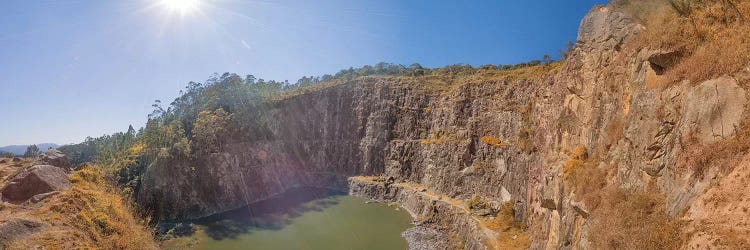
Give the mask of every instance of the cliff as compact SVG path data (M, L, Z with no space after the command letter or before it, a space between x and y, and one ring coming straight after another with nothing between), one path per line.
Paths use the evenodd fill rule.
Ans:
M512 70L482 70L470 76L379 76L367 77L274 101L271 107L259 117L261 124L251 129L251 139L223 144L220 150L200 159L175 160L167 164L151 164L144 173L135 196L139 204L155 209L157 218L170 219L197 218L232 209L272 197L292 188L308 186L333 188L379 200L399 202L415 215L467 213L465 217L447 219L462 229L446 229L445 218L423 219L421 227L460 234L443 244L473 249L497 246L486 239L506 236L484 232L483 216L446 201L467 202L478 198L490 204L512 204L513 221L520 224L518 235L528 235L530 248L659 248L685 246L700 247L712 241L715 247L738 247L750 240L730 234L750 234L750 227L737 221L733 232L715 215L708 215L707 204L724 209L717 212L733 217L747 217L747 212L737 212L748 195L724 187L724 182L737 184L750 173L745 166L747 154L745 124L746 89L750 73L748 66L720 75L675 81L669 73L691 59L685 50L650 45L643 35L653 31L633 16L613 7L597 6L582 20L575 48L563 62ZM643 225L630 229L618 218L632 218ZM346 179L361 176L382 176L370 183ZM606 226L622 226L619 236ZM426 197L419 192L436 193L436 197ZM404 185L420 187L409 192ZM715 200L728 195L734 200ZM491 217L502 209L492 208Z

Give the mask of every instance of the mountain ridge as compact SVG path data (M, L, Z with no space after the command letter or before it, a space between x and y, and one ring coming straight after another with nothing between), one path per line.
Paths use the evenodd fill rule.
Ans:
M39 144L17 145L13 145L1 146L0 148L0 152L7 152L12 153L15 155L23 155L25 152L28 146L32 145L36 145L42 152L46 152L49 148L55 149L63 145L61 145L54 143L41 143Z

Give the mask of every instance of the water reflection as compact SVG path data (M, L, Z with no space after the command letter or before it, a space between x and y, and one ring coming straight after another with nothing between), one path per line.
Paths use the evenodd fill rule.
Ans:
M298 217L307 212L316 211L320 212L329 207L336 205L340 202L340 197L345 193L324 189L303 188L290 191L271 199L263 201L235 210L201 219L194 222L196 224L204 227L206 235L214 240L233 239L241 235L250 234L258 230L280 230L287 226L292 224L294 218Z
M236 249L274 249L345 250L358 249L365 250L396 249L407 249L406 240L400 236L402 232L412 226L411 218L407 212L379 203L370 203L363 199L328 190L316 189L302 189L292 191L268 201L260 202L240 209L194 221L195 227L187 226L192 236L178 238L165 245L165 249L229 250ZM168 234L178 234L174 227Z

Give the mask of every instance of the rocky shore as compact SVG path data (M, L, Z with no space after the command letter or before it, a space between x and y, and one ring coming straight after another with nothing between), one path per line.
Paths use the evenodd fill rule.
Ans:
M409 243L410 249L499 249L502 244L503 249L523 249L528 247L528 242L522 242L521 235L511 236L505 239L492 229L487 227L481 216L474 213L465 201L457 200L434 192L415 183L396 182L383 177L360 177L349 178L349 194L360 197L380 202L397 204L409 212L414 220L415 226L402 234ZM511 242L518 240L517 245Z

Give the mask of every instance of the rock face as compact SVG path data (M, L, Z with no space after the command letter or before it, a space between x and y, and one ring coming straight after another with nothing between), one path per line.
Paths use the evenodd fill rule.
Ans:
M57 191L68 189L71 184L65 171L58 167L47 165L37 165L21 171L12 177L11 181L0 191L3 199L11 201L25 201L37 195Z
M66 155L60 151L55 149L51 149L46 152L40 155L39 162L42 165L49 165L61 168L68 170L72 167Z
M405 191L396 187L347 182L347 177L362 175L387 176L389 182L413 183L455 200L466 200L478 195L491 204L512 202L517 220L532 227L531 249L589 248L588 230L594 205L584 203L563 181L564 163L571 158L567 153L581 145L600 158L597 168L613 170L607 181L629 190L643 189L651 182L667 195L668 213L677 215L710 186L710 181L695 181L692 170L678 171L677 164L689 140L709 143L733 137L747 115L744 111L747 101L746 92L735 76L726 76L700 83L683 82L657 89L653 83L677 60L674 52L648 49L624 50L627 42L643 28L625 14L601 6L593 9L582 21L576 46L560 68L549 66L548 71L528 76L506 77L479 74L469 77L444 79L448 88L426 78L394 77L369 77L276 101L248 136L257 139L225 143L220 150L198 160L170 159L169 164L153 164L146 170L136 194L137 203L155 209L157 218L168 219L196 218L240 207L298 187L327 187L378 200L398 202L415 216L437 213L459 230L455 232L464 249L485 249L482 232L449 204L417 192ZM435 228L424 228L407 234L416 241L431 238L425 234Z
M14 218L0 224L0 246L15 240L18 240L31 235L42 230L46 225L45 223L26 219L18 218Z
M448 236L434 229L426 227L414 227L409 229L402 233L402 236L407 239L409 246L409 250L428 250L449 249Z
M525 80L490 81L463 86L447 93L433 93L413 88L421 83L398 84L389 79L365 79L280 101L261 119L269 125L257 128L258 140L232 143L223 146L221 151L196 161L178 159L162 166L150 167L142 177L136 200L143 205L161 209L157 214L167 219L200 217L242 206L300 186L326 187L347 191L347 177L358 175L388 175L402 181L407 180L423 183L431 189L464 199L478 194L490 200L526 202L529 164L538 160L517 147L501 147L480 142L482 136L494 136L504 141L528 143L532 135L520 138L524 124L534 117L533 104L529 98L548 84L549 78L542 76L538 84Z
M692 131L696 132L695 136L702 142L712 142L733 136L739 127L742 120L742 116L746 103L746 91L740 87L735 79L730 77L723 77L716 79L707 81L702 83L694 88L687 94L686 105L687 108L682 123L686 125L680 127L682 133L686 134Z

